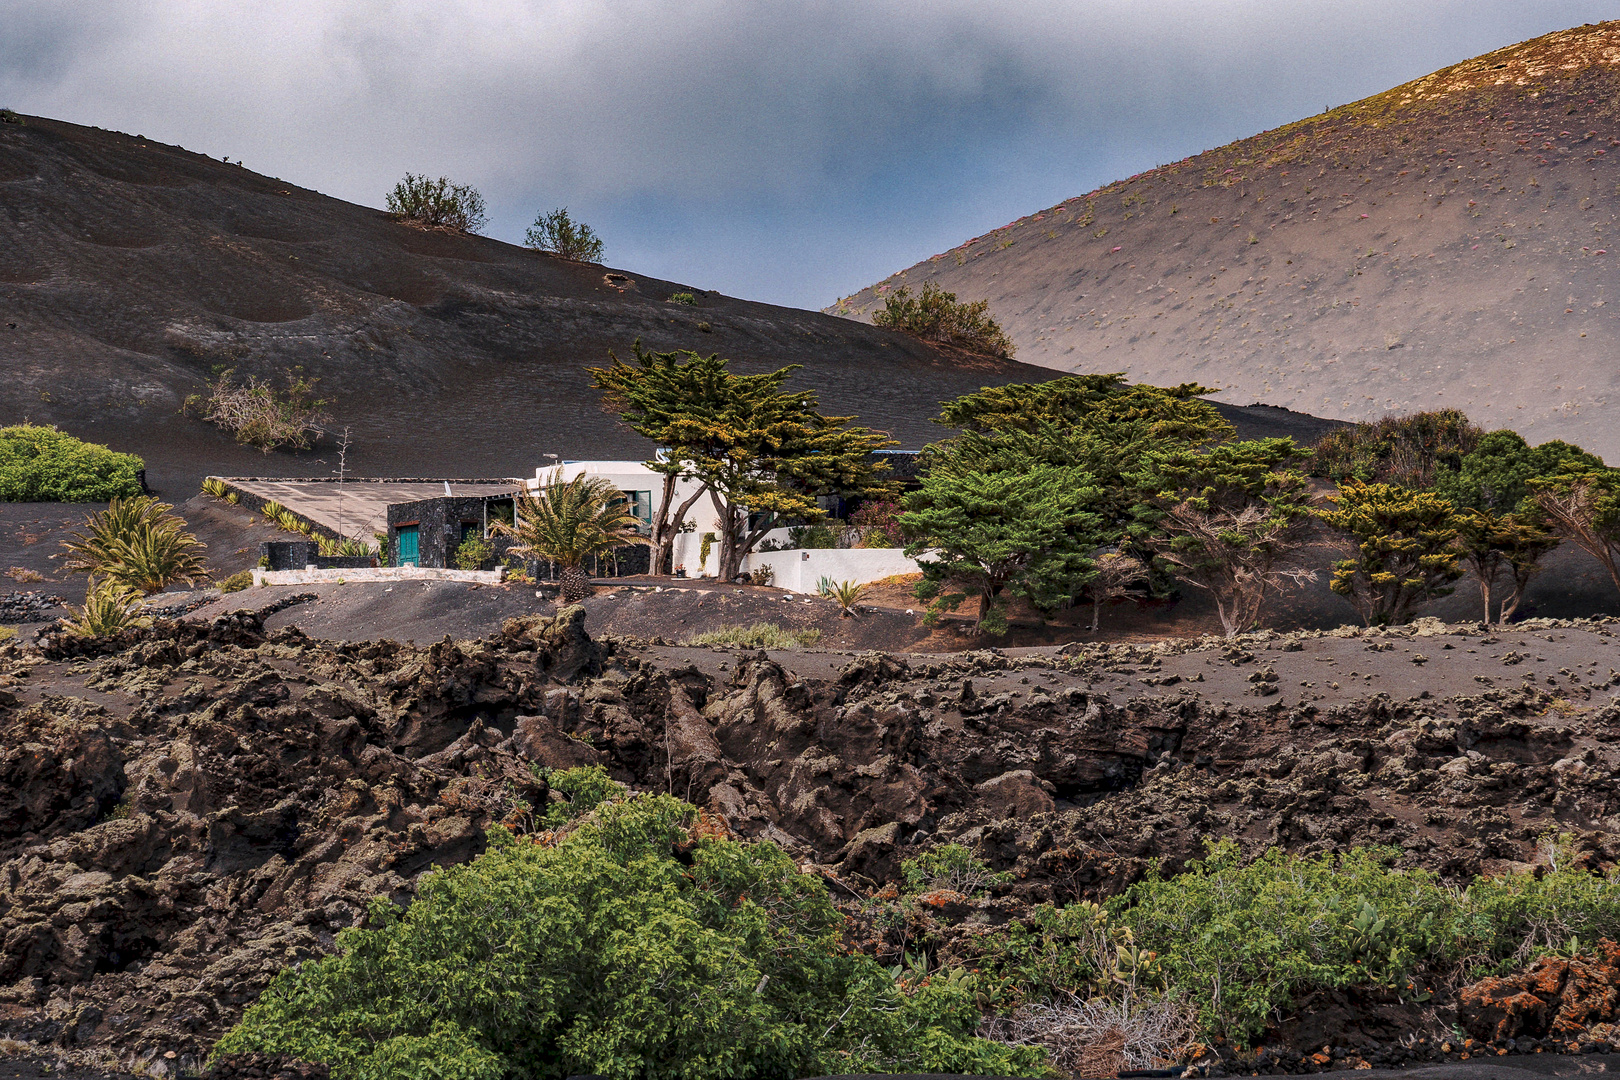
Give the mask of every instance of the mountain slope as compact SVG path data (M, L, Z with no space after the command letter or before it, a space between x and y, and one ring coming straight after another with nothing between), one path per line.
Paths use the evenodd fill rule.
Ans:
M1620 21L1555 33L1462 63L1377 96L1069 199L902 271L827 310L866 321L890 288L933 281L964 299L984 298L1017 344L1019 360L1065 371L1120 371L1147 382L1199 381L1230 401L1259 401L1347 421L1443 405L1461 407L1483 425L1515 427L1534 441L1564 437L1620 462L1620 364L1620 239L1614 214L1620 186Z
M718 351L751 372L797 362L806 366L793 385L818 389L825 409L892 432L910 446L941 435L929 421L941 400L985 385L1051 377L1045 369L978 359L826 315L754 303L560 259L486 238L412 229L384 214L150 140L29 116L22 125L0 123L0 424L31 418L144 455L155 485L183 498L205 472L320 475L338 468L331 437L307 454L259 454L177 409L219 366L273 378L298 365L330 399L334 430L351 429L350 474L479 476L531 473L547 453L571 457L643 456L648 447L602 412L583 370L642 339L649 348ZM697 307L668 302L672 293L696 292Z

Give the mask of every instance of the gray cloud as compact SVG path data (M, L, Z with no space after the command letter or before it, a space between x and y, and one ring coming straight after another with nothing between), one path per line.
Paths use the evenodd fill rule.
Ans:
M963 238L1112 179L1366 95L1491 48L1613 13L1613 0L1340 0L1029 0L1016 6L969 0L802 0L611 0L589 3L554 0L324 0L98 3L0 1L0 100L26 111L152 135L372 206L405 170L445 173L483 189L493 208L491 234L516 240L537 211L566 204L599 227L615 265L760 298L816 306Z

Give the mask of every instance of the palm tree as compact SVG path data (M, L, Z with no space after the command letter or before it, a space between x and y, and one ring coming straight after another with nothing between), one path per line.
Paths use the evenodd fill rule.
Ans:
M107 509L88 516L85 531L75 533L63 544L70 556L62 569L107 577L109 581L150 595L174 583L192 584L209 576L201 554L206 546L184 529L185 521L172 513L172 505L144 496L128 499L114 499Z
M518 540L509 550L515 553L548 559L560 565L561 599L571 604L585 598L589 591L589 580L583 570L584 560L626 544L648 544L636 531L637 521L626 498L605 479L581 474L570 480L563 479L563 468L557 467L536 494L519 493L515 524L496 523L493 528Z

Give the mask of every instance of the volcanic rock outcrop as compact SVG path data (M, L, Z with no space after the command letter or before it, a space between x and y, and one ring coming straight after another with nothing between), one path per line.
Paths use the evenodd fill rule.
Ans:
M485 641L321 643L290 627L267 634L255 612L157 626L86 650L55 631L0 647L0 1035L193 1064L282 966L322 954L377 896L407 903L422 873L478 855L493 824L529 829L551 795L547 771L597 763L637 790L669 791L702 807L743 836L774 839L848 898L894 882L901 860L940 840L958 840L1011 876L992 901L1002 919L1037 901L1108 897L1161 864L1171 870L1201 853L1207 836L1313 852L1371 843L1400 844L1406 861L1456 877L1528 862L1548 828L1576 833L1577 857L1599 867L1616 861L1616 705L1604 703L1602 681L1552 692L1528 683L1448 698L1378 694L1322 705L1280 694L1217 702L1169 670L1178 663L1286 670L1315 656L1275 634L1249 644L1275 660L1208 642L1075 649L1071 655L857 656L833 679L808 681L760 653L735 652L718 678L653 646L589 637L579 608L514 621ZM1330 643L1412 668L1380 640L1332 639ZM1591 626L1564 634L1608 646L1607 629ZM1140 688L1127 694L1101 687L1124 671Z

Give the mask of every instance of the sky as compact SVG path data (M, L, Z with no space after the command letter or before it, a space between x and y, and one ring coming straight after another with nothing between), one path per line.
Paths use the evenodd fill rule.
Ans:
M562 205L602 236L609 266L752 299L814 308L1016 218L1117 179L1367 96L1477 54L1579 23L1620 17L1620 0L937 0L277 0L0 0L0 107L152 137L373 207L406 172L446 176L479 189L490 208L485 234L518 244L535 216Z

